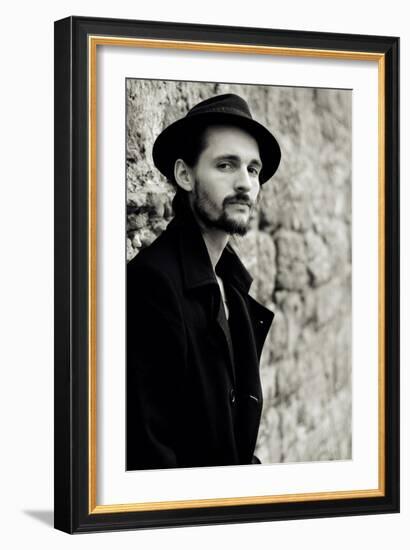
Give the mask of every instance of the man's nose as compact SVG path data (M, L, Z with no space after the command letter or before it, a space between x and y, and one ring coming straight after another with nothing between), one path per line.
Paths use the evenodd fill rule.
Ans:
M250 175L248 171L247 166L243 166L237 173L237 177L235 181L235 188L238 190L244 191L248 191L252 188L252 184Z

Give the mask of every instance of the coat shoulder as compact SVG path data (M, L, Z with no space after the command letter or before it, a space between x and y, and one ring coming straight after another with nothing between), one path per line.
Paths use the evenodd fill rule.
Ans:
M173 280L179 280L181 276L181 268L179 260L178 232L174 230L165 230L152 244L139 252L127 265L127 277L155 276L156 275Z

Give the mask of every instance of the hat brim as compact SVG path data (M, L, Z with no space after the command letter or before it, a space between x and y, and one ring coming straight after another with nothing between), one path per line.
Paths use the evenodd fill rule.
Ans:
M167 178L172 180L174 169L175 161L183 155L184 144L194 132L208 124L214 124L218 123L236 126L242 128L255 138L258 144L262 165L260 176L260 183L263 184L273 176L279 165L281 157L280 147L276 139L263 125L252 119L228 113L204 113L180 119L163 130L154 143L152 154L154 164Z

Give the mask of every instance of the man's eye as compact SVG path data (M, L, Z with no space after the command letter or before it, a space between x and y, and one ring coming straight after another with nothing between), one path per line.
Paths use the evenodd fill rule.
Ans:
M260 172L259 168L258 168L254 166L250 166L248 170L249 172L250 173L255 176L259 176L259 172Z
M218 164L218 168L224 170L228 170L232 168L232 163L228 162L223 162Z

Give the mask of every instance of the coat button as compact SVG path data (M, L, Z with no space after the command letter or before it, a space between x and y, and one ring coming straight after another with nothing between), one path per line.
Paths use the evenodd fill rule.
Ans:
M236 398L236 394L234 389L232 388L230 391L230 400L232 405L235 404Z

